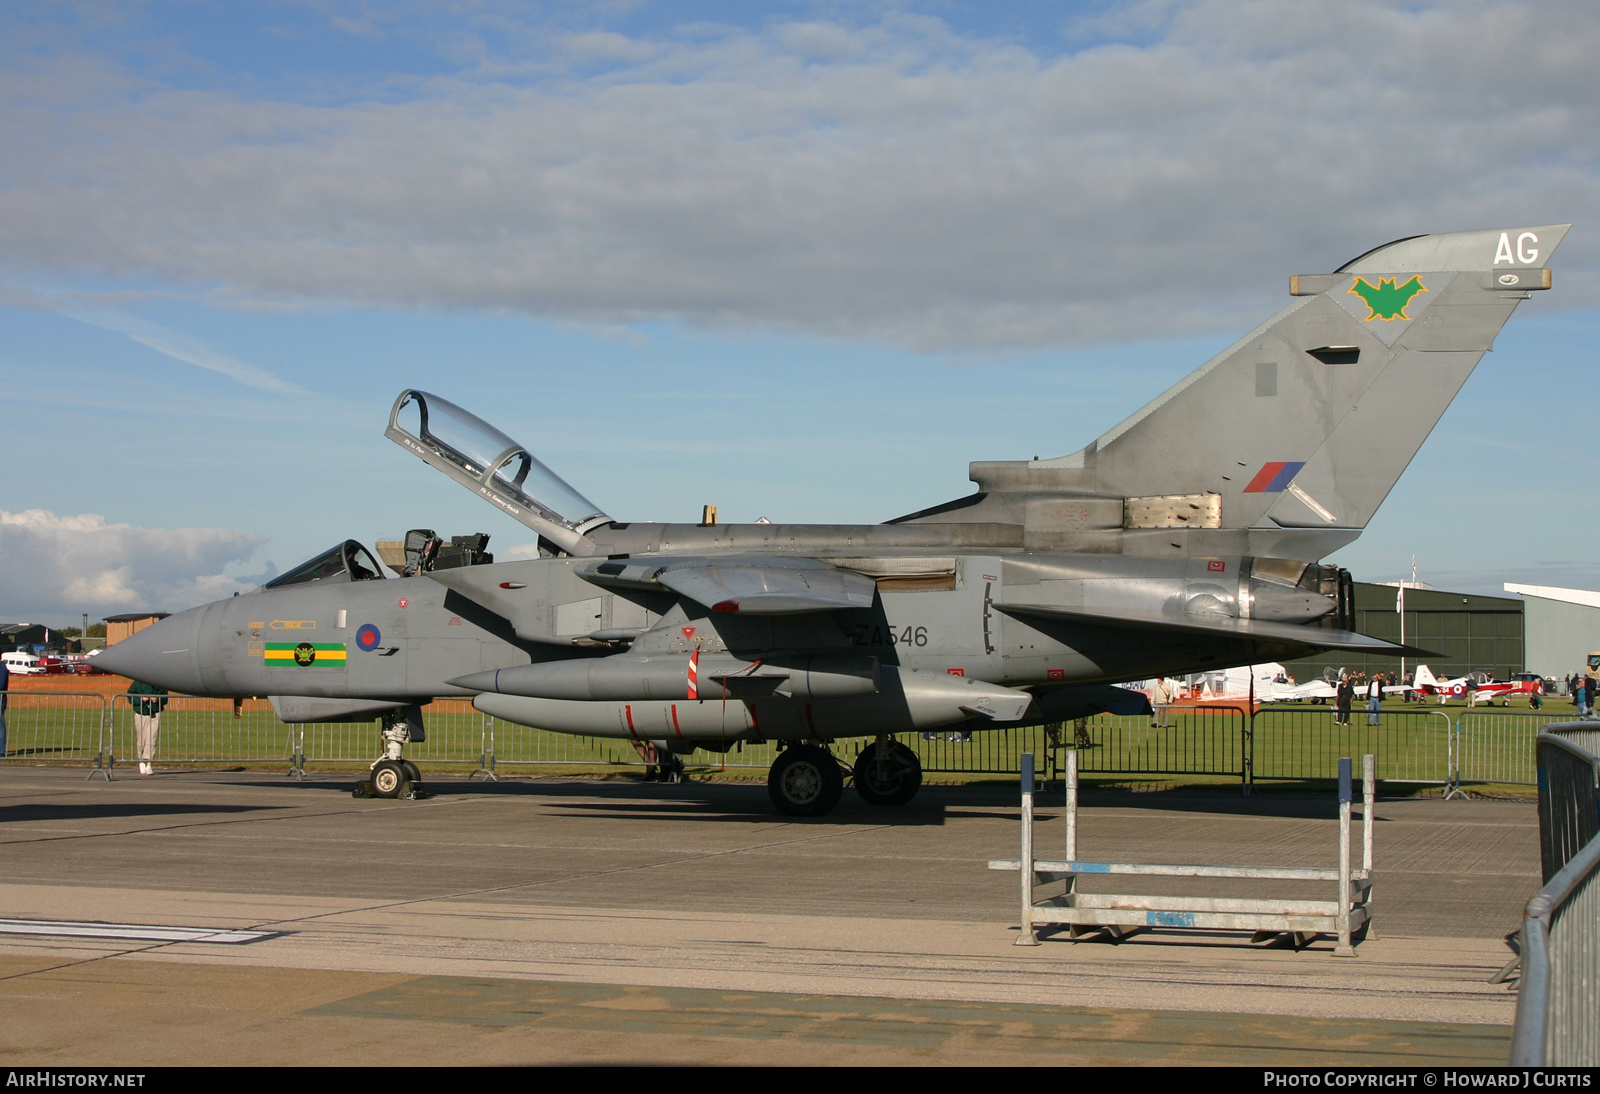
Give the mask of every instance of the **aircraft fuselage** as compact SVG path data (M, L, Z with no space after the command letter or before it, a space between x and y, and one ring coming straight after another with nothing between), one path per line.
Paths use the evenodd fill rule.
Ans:
M1296 653L1296 642L1202 630L1119 630L1043 610L1164 617L1174 623L1264 619L1307 624L1331 612L1334 601L1320 593L1255 576L1253 559L1155 559L1018 554L840 559L841 568L878 575L871 607L765 615L713 610L663 589L605 587L579 575L594 560L553 558L457 568L408 578L310 583L238 596L176 615L117 651L124 660L140 654L137 674L177 691L206 696L288 695L334 701L413 703L441 696L479 696L480 708L546 729L604 736L833 737L997 719L1012 723L1064 717L1075 687ZM335 717L343 707L313 703L303 709Z

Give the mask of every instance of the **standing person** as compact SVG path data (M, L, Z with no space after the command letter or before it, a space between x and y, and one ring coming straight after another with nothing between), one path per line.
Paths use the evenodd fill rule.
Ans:
M1354 693L1354 686L1351 678L1348 674L1341 672L1338 685L1336 689L1336 725L1348 725Z
M1479 686L1475 677L1469 673L1464 686L1466 691L1468 709L1475 707L1477 692Z
M0 660L0 757L4 757L7 753L7 728L5 718L5 713L8 699L9 679L9 668Z
M1380 711L1384 679L1383 675L1375 673L1370 680L1366 690L1368 718L1368 726L1378 726L1380 722Z
M141 775L153 775L152 761L157 744L160 716L168 701L166 690L138 680L130 684L128 701L133 710L139 766Z
M685 764L682 759L666 748L664 742L646 741L635 739L631 743L645 764L643 782L679 783L684 781Z
M1156 728L1166 728L1168 724L1170 705L1175 697L1176 687L1165 676L1157 678L1151 692L1152 712L1151 727Z
M1092 748L1093 744L1087 729L1087 717L1074 720L1074 748L1082 750Z
M642 782L655 782L658 777L658 752L656 746L651 742L634 738L631 743L645 765Z
M1587 717L1587 710L1586 677L1580 674L1572 677L1570 690L1577 713L1579 717Z

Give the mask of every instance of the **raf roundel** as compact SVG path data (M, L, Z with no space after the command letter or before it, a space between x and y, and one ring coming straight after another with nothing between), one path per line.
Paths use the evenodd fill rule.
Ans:
M361 650L369 652L375 649L381 641L381 634L377 627L371 624L365 624L359 628L356 634L356 643Z

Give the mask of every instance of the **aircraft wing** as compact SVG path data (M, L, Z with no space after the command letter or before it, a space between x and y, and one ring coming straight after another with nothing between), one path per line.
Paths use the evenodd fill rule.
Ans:
M576 572L591 583L658 591L669 590L720 612L773 615L872 607L877 591L874 579L808 557L736 556L731 557L655 557L647 559L593 561L580 565Z
M992 607L1009 615L1049 619L1086 626L1140 632L1286 641L1302 644L1309 648L1337 649L1396 655L1426 655L1426 652L1352 632L1296 624L1215 616L1188 615L1180 619L1152 612L1098 610L1057 606L995 603Z

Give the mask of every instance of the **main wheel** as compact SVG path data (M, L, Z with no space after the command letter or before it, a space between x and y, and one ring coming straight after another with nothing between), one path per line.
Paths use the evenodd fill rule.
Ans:
M405 784L409 781L405 769L400 761L386 760L381 761L372 768L370 779L375 796L385 798L396 798Z
M407 778L411 781L414 786L420 787L422 783L420 771L412 761L405 759L399 761L405 771Z
M842 794L843 780L837 761L824 749L809 744L787 748L774 762L769 772L768 785L769 795L775 807L782 813L792 816L822 816L834 810Z
M897 741L890 741L888 755L880 764L877 741L867 746L859 755L853 769L854 788L867 803L882 805L900 805L910 801L919 791L922 780L922 771L919 757L907 746Z

